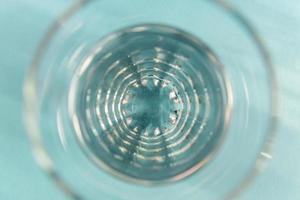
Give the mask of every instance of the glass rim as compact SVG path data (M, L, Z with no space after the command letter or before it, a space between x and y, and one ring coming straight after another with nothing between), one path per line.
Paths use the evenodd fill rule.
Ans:
M55 165L44 146L42 136L42 132L39 127L38 122L38 111L36 107L37 91L37 72L40 64L52 38L60 28L61 24L67 21L76 13L88 3L94 0L75 0L63 13L54 20L39 43L26 76L23 92L24 104L24 113L25 124L32 148L33 154L37 163L54 181L68 196L74 199L78 199L78 195L63 179L55 168ZM261 57L263 64L267 71L267 78L271 87L270 96L271 98L270 103L271 111L269 119L269 125L266 132L266 138L260 152L257 156L256 160L250 170L241 181L242 182L225 196L225 200L235 198L249 186L261 171L261 169L257 163L266 162L269 158L263 155L271 152L272 141L275 135L277 125L278 101L278 93L277 80L271 57L261 37L251 24L242 14L239 10L225 0L213 0L212 2L217 6L221 7L230 16L241 25L248 35L248 37L252 38ZM228 123L225 123L225 133L227 128Z

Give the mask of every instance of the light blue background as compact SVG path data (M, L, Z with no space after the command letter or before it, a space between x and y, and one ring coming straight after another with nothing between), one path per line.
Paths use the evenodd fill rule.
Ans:
M0 124L0 199L7 200L54 200L62 200L67 199L36 165L33 160L25 131L22 122L22 86L27 67L30 63L34 51L39 41L49 25L72 1L62 0L43 1L33 0L0 0ZM300 200L300 122L300 39L300 0L232 0L255 25L265 40L271 52L274 62L279 81L280 99L279 125L273 149L272 158L265 172L258 177L255 182L239 199L244 200L263 200L267 199L276 200Z

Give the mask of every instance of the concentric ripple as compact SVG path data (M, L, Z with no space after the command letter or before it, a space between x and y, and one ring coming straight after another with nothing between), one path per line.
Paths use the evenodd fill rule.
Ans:
M150 24L145 24L127 28L111 34L99 41L91 53L83 62L75 77L73 86L76 91L76 95L69 98L75 99L74 110L80 124L75 124L77 135L80 143L92 160L103 169L107 169L114 174L145 181L154 181L177 180L191 174L203 166L220 143L220 139L224 132L225 107L227 99L227 90L221 65L216 57L202 41L187 33L169 26Z

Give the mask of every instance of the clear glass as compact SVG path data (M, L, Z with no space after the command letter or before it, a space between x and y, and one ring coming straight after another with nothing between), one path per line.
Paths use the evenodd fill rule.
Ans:
M51 26L40 46L28 75L25 88L26 120L34 151L38 162L68 195L76 199L163 199L167 198L178 199L188 198L192 200L202 198L208 200L233 198L243 190L262 167L268 156L269 143L275 126L276 102L276 86L271 62L258 34L239 12L223 1L192 1L183 4L180 0L159 2L143 1L78 1Z

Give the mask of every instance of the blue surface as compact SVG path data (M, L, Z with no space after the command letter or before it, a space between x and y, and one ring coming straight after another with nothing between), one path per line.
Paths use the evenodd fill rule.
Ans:
M32 0L0 0L0 92L1 96L0 101L1 110L0 115L0 168L0 199L49 200L55 199L60 200L66 199L65 197L36 165L33 160L25 131L22 122L22 85L27 67L30 63L34 50L49 24L58 14L62 12L71 1L60 1L56 0L46 3L42 1ZM294 200L300 199L300 159L299 155L300 149L300 123L298 122L300 114L300 92L299 88L300 60L299 56L300 42L300 1L292 0L287 3L281 0L246 0L242 1L232 0L256 26L266 41L273 58L278 76L281 102L279 127L275 138L272 156L266 171L257 178L255 182L239 199L244 200L262 200L266 199L279 200L283 199Z
M0 116L0 128L1 132L0 137L0 199L7 200L15 200L22 199L26 200L53 199L61 200L66 198L60 192L35 164L31 155L31 151L23 125L22 114L22 86L26 70L31 60L31 57L36 47L46 28L53 19L53 17L62 11L63 7L68 2L53 2L50 7L43 2L35 1L6 1L0 0L0 53L1 57L0 64L0 95L1 93L0 104L1 109Z

